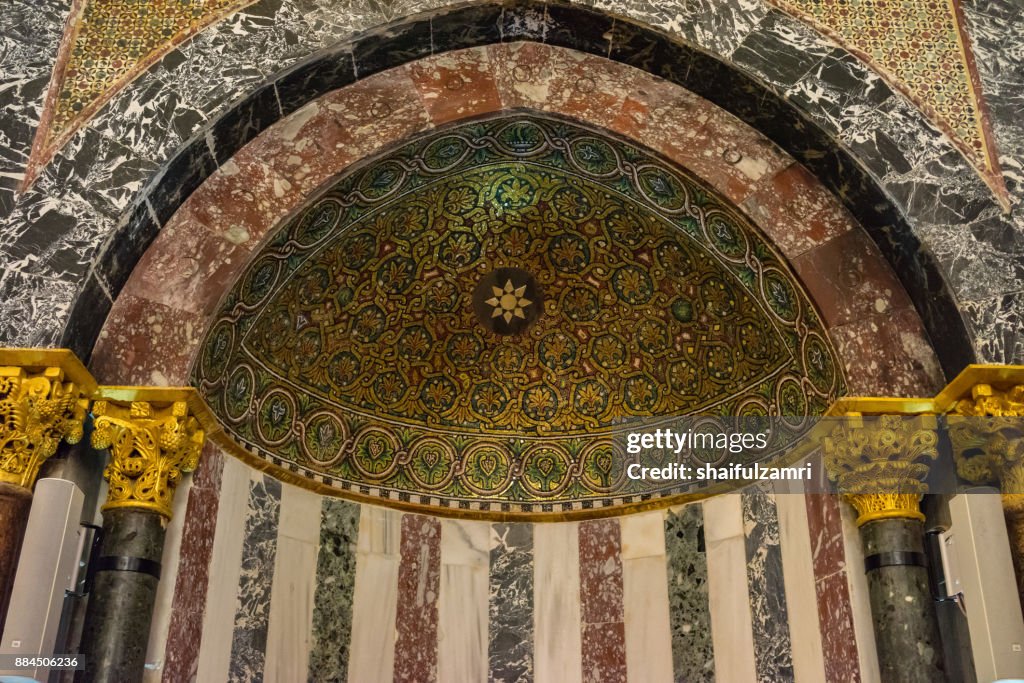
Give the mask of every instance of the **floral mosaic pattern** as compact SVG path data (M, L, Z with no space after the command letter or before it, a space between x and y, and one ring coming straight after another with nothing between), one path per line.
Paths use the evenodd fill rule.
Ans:
M874 67L908 95L953 141L1004 203L1009 200L1001 172L977 73L956 0L937 0L930 2L910 0L771 0L774 4L835 38Z
M614 437L634 420L684 415L800 415L821 413L843 390L839 364L811 305L777 253L739 212L685 174L633 146L568 122L515 115L462 125L423 137L349 175L281 229L253 260L224 302L206 339L192 377L243 447L331 487L354 488L445 505L508 506L523 511L642 495L645 484L627 481ZM478 322L471 299L475 287L492 270L515 267L532 274L543 293L543 312L523 334L500 336Z

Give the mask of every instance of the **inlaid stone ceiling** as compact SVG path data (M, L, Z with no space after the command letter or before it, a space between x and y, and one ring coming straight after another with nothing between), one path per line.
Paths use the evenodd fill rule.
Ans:
M692 177L630 144L562 120L516 115L463 124L415 140L351 173L279 229L252 261L220 306L192 375L238 445L298 482L411 502L488 511L559 511L634 502L643 494L666 495L685 492L677 488L653 489L624 477L625 456L614 439L636 421L690 415L819 415L844 389L840 366L809 300L776 251L739 212Z
M918 0L768 0L848 47L912 99L937 126L943 130L988 183L1005 207L1008 199L971 50L956 0L925 2ZM251 4L252 0L77 0L73 5L25 176L25 186L30 184L52 157L119 91L163 56L210 24ZM444 6L440 3L400 3L372 3L372 8L358 8L348 5L338 9L337 23L369 26L423 8Z

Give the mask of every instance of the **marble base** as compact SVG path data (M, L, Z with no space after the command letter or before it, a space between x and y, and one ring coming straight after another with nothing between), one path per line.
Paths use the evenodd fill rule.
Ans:
M22 487L0 482L0 529L4 530L0 538L0 632L5 621L17 567L21 547L28 519L32 498L31 492Z
M97 572L93 588L89 596L81 645L86 667L82 680L88 683L119 683L142 680L148 639L159 580L153 575L138 571L105 570ZM165 520L156 513L128 510L112 510L104 512L103 535L99 557L132 557L157 563L161 561L165 535Z

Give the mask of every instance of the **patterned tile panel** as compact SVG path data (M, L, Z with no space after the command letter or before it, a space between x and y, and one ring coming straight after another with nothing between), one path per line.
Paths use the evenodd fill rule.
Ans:
M1000 168L988 114L958 0L939 0L932 2L917 0L769 0L774 4L832 37L871 65L893 85L904 92L928 117L946 133L987 182L1004 206L1008 207L1009 198Z
M252 0L93 0L75 0L46 100L42 121L37 131L24 182L29 186L59 149L121 89L136 78L175 46L189 39L206 26L250 4Z

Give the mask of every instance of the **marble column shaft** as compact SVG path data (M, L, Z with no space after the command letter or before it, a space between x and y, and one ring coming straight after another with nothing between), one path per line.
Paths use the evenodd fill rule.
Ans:
M159 579L146 571L107 570L98 571L89 597L82 639L82 648L87 666L80 680L86 683L130 683L142 680L150 628ZM165 536L165 521L159 513L129 509L112 509L104 512L103 535L99 557L129 557L160 564Z
M31 505L32 493L26 488L0 481L0 528L3 532L0 536L0 632L3 631L20 552Z
M947 680L942 659L942 651L935 608L929 586L927 569L923 566L903 564L876 567L866 571L882 682L933 683ZM919 558L924 558L923 522L906 518L889 518L868 522L859 528L866 561L870 563L872 557L881 555L883 566L890 553L916 553Z

